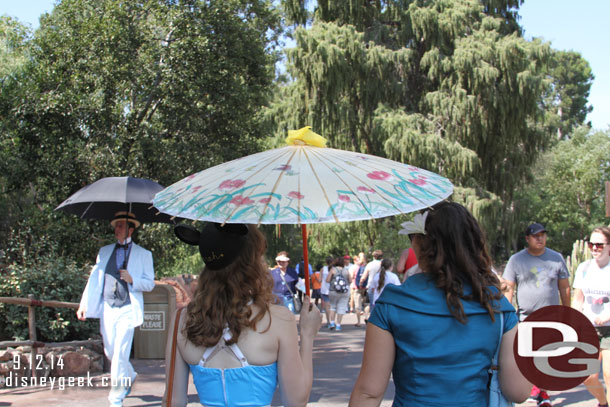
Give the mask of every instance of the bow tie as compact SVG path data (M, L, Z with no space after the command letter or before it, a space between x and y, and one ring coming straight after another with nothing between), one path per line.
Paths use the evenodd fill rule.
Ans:
M123 244L117 243L116 246L117 250L119 248L127 249L129 247L129 243L125 244Z

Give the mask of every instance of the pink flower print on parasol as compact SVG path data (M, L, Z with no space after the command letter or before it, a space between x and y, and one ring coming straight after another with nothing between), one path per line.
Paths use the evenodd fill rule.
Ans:
M367 177L374 180L380 180L387 181L391 180L392 176L392 175L384 171L374 171L367 174Z
M340 201L345 202L350 202L350 197L346 195L339 195L338 198Z
M270 197L266 198L263 198L258 201L261 203L266 204L271 202L272 198Z
M292 168L292 166L287 164L283 164L279 166L273 169L273 170L286 171L290 171Z
M296 191L290 191L287 196L292 199L301 199L305 198L305 196Z
M426 181L424 179L418 178L414 178L416 179L409 179L408 182L410 182L416 185L421 186L426 184Z
M233 204L237 206L254 204L252 203L256 202L247 197L244 197L240 195L236 196L228 203Z
M219 189L234 189L238 188L242 186L247 182L243 180L235 179L237 180L226 180L222 182L219 186Z
M357 189L357 191L365 194L373 194L377 192L374 189L362 186L359 186Z

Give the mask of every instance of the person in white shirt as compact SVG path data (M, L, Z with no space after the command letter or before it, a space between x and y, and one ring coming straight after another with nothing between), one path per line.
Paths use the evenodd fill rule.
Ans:
M606 384L610 383L610 364L606 363L610 358L610 228L605 226L595 228L591 234L588 246L591 251L592 259L585 261L578 266L573 284L574 294L573 307L588 317L596 329L600 340L600 357L602 361L603 377ZM587 378L584 383L590 393L597 399L599 406L608 406L608 398L598 377L598 372Z
M396 274L391 271L393 266L392 260L387 258L381 261L381 266L378 273L374 275L372 283L372 295L370 300L371 304L371 313L374 305L377 300L382 293L385 287L389 284L400 285L400 280Z
M363 273L361 277L361 285L363 284L362 282L366 282L365 286L367 290L368 300L370 305L372 302L372 284L374 276L378 273L381 266L381 260L383 256L383 252L380 250L376 250L372 252L373 260L367 264Z
M333 256L328 256L326 259L326 264L322 270L322 274L321 287L320 292L322 300L322 307L326 317L327 327L329 329L331 325L329 316L330 312L330 301L329 296L330 288L330 284L327 280L329 269L329 265L333 260Z

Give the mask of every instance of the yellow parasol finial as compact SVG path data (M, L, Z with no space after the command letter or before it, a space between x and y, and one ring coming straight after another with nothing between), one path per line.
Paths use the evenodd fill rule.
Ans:
M289 145L308 145L318 147L326 147L326 139L318 134L312 131L310 126L306 126L298 130L288 130L288 136L285 141Z

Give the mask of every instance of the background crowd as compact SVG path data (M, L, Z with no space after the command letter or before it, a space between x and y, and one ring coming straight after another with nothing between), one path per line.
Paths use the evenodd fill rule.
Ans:
M517 320L522 321L537 310L550 305L572 306L585 314L596 328L600 339L600 360L610 357L610 308L608 299L610 295L610 228L602 226L594 228L587 244L592 257L579 265L571 284L570 274L562 255L547 246L547 230L541 223L532 223L526 229L523 235L526 247L513 255L499 273L489 260L488 267L500 283L499 287L509 303L515 307ZM311 274L312 297L326 316L326 328L332 331L341 331L342 318L347 312L355 313L357 318L356 327L361 327L361 320L368 321L380 296L388 284L406 286L406 281L424 270L416 257L412 240L415 234L408 233L411 243L402 253L394 268L392 259L384 257L382 249L373 250L369 260L363 251L352 257L348 254L341 257L327 257L325 265L317 264ZM280 252L276 258L278 266L270 271L274 273L283 266L290 282L287 289L280 283L285 295L289 290L298 291L304 288L303 277L290 267L286 252ZM601 407L606 407L609 400L597 374L593 374L585 382L587 389L598 401ZM533 385L528 399L541 407L550 407L552 403L547 391ZM610 367L604 363L603 368L605 382L610 379ZM444 239L463 239L463 236L444 236ZM516 321L508 318L509 327L516 326ZM292 296L286 295L284 301L290 303Z
M388 284L400 285L407 277L418 272L417 263L413 250L409 248L405 250L398 263L400 268L395 274L393 261L389 258L383 258L383 250L373 250L372 257L368 262L365 252L361 252L352 257L348 254L339 257L327 256L325 265L319 264L312 268L309 264L309 277L312 301L326 316L326 328L331 330L342 331L342 317L347 313L355 313L357 321L355 327L362 327L362 320L366 321L367 316L373 308L376 301ZM273 292L293 313L298 314L300 307L294 305L300 301L305 290L305 280L302 272L303 268L303 260L294 268L290 266L290 259L285 251L280 251L276 257L276 266L270 269L274 284Z

